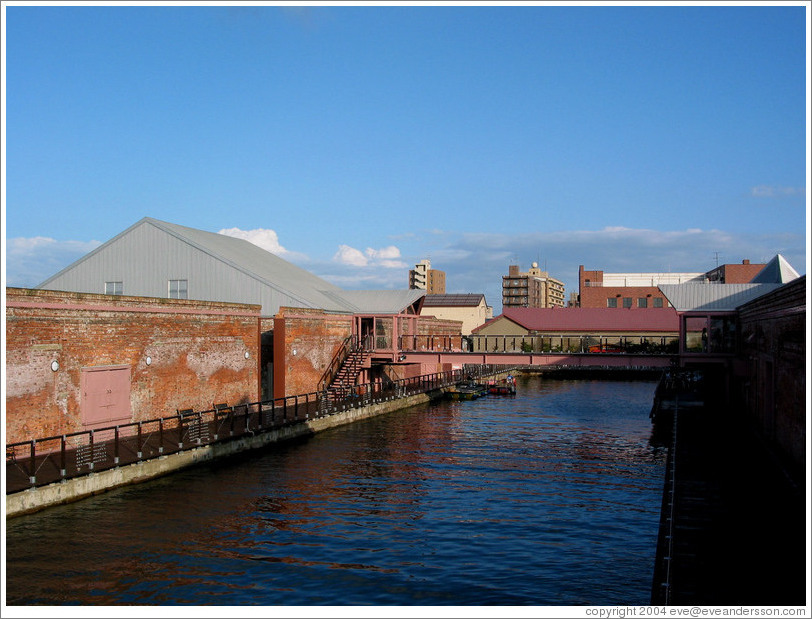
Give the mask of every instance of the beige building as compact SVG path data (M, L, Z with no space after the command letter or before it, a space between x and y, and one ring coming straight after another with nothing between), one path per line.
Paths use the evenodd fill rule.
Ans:
M487 305L484 294L428 294L424 298L421 315L435 316L437 319L462 321L462 335L470 335L473 330L482 325L493 317L493 308Z
M518 265L509 265L509 275L503 276L502 295L502 304L504 308L522 307L537 308L546 308L565 307L565 290L563 282L552 277L545 271L539 269L538 264L534 262L528 272L521 272Z
M430 260L422 260L414 266L416 267L409 271L409 289L415 289L426 290L427 294L445 294L446 288L446 276L445 272L431 268Z

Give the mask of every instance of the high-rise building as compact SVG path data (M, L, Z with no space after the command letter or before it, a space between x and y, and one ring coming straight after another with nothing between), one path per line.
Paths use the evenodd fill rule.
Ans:
M521 272L518 265L509 265L509 275L503 276L502 293L502 302L503 308L514 307L551 308L565 306L565 291L563 282L550 276L548 272L539 269L538 264L534 262L528 272Z
M446 276L445 272L431 268L430 260L424 259L415 265L415 269L409 270L409 288L426 290L428 294L445 294L446 290Z

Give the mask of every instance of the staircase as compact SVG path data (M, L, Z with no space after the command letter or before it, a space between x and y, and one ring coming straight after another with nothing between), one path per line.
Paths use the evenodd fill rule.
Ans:
M371 352L365 348L359 340L353 336L348 336L342 343L319 382L318 391L324 395L320 400L320 408L326 410L330 402L340 401L350 396L353 388L361 371L366 365Z
M351 393L353 387L356 383L357 378L361 371L365 367L366 362L370 355L369 351L358 348L348 352L347 356L335 375L332 381L327 387L328 401L336 401L346 399Z

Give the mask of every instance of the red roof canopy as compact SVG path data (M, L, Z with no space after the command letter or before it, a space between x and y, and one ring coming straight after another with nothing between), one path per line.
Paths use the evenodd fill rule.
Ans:
M546 332L566 331L571 332L601 331L636 332L679 331L679 319L675 308L506 308L501 315L473 330L475 332L501 318L509 319L529 331Z

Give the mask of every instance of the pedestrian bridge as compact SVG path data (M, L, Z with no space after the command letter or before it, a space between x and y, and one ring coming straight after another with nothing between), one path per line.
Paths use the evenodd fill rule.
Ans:
M673 355L657 354L597 353L551 353L495 352L414 351L408 352L404 351L397 360L404 363L423 363L451 364L456 367L468 364L475 365L536 366L571 367L664 368L672 365Z
M679 355L678 336L643 336L635 335L593 336L540 335L526 336L401 336L393 348L385 339L377 338L373 346L366 342L373 361L385 362L450 364L457 367L468 364L479 365L581 367L662 368L671 366Z

